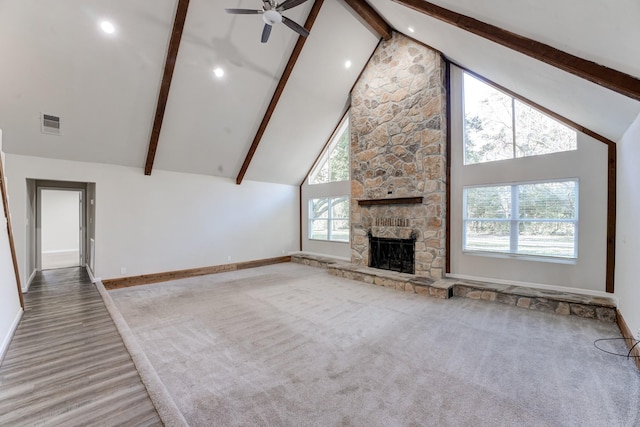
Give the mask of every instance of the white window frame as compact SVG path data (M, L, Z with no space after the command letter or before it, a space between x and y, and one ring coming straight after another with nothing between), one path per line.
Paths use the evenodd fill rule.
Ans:
M329 181L325 183L314 183L313 181L319 172L319 170L326 162L328 165L328 175L331 176L331 172L329 160L330 157L337 144L344 133L349 131L349 114L347 111L340 123L331 136L329 140L329 143L322 154L318 159L311 169L308 178L308 185L321 185L333 182L343 182L341 181ZM349 175L345 181L350 181L350 169L349 171ZM350 148L347 152L347 156L349 156ZM350 159L348 159L349 165L350 163Z
M469 185L462 188L463 201L462 228L462 249L463 253L499 257L507 257L512 258L542 260L565 263L576 263L578 256L578 241L579 235L578 231L579 219L579 178L567 178L565 179L557 179L485 184L479 185ZM519 209L519 200L517 188L521 185L531 185L549 183L560 183L563 182L574 182L576 187L574 210L574 218L570 219L558 218L560 219L546 218L542 219L536 218L528 218L522 219L518 217ZM548 255L523 254L518 252L519 234L519 223L525 223L527 222L560 222L573 223L575 232L574 237L574 252L573 257L564 257ZM511 211L510 218L467 218L467 189L478 188L505 187L511 186ZM505 222L509 223L509 238L510 243L509 252L497 251L484 251L476 249L467 249L467 221L485 222Z
M327 241L341 243L349 243L351 234L350 225L350 217L342 218L344 217L337 218L333 217L333 204L336 199L344 199L348 205L350 202L350 195L342 195L340 196L324 197L310 198L308 201L308 239L316 241ZM331 226L332 222L337 220L347 221L349 225L348 230L348 236L347 240L337 240L332 238L332 228ZM312 210L313 200L321 200L323 199L327 199L327 218L318 218L312 217L313 208ZM313 238L313 221L327 221L327 239Z
M467 142L463 132L462 145L463 149L462 156L464 166L489 163L499 161L504 161L518 159L525 157L531 157L543 155L553 154L577 150L577 138L578 132L573 128L560 121L519 98L505 92L499 88L488 82L471 72L462 69L462 127L465 128L466 104L464 79L465 75L470 77L511 99L511 139L512 157L504 159L470 163L468 160L467 149ZM561 125L575 133L576 137L576 148L573 149L525 156L518 156L517 143L516 102L518 102Z

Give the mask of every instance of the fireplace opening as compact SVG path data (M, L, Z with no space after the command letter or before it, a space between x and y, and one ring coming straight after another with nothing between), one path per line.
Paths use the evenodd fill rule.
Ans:
M370 267L406 273L414 274L415 269L414 265L415 243L416 239L412 232L411 239L401 239L374 237L369 231L369 265Z

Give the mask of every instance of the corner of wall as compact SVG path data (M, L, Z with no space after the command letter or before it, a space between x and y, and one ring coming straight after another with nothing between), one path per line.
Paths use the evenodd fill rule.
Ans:
M640 225L637 220L637 214L640 210L640 171L637 167L637 160L640 156L640 114L617 144L617 183L616 254L615 277L615 294L619 301L619 309L631 332L636 339L640 339L640 284L637 279L640 275L640 265L637 261L637 255L640 251Z

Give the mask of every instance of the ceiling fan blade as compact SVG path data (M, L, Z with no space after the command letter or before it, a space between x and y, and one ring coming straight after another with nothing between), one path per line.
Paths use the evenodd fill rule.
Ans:
M307 1L308 0L286 0L276 7L277 12L278 11L283 11L297 6Z
M225 9L225 12L231 14L261 14L265 12L262 10L241 9L232 9L229 8Z
M299 34L304 37L307 37L310 33L307 29L301 26L287 17L282 16L282 22L290 28Z
M262 32L261 41L262 43L266 43L268 41L272 27L271 25L267 24L266 23L264 27Z

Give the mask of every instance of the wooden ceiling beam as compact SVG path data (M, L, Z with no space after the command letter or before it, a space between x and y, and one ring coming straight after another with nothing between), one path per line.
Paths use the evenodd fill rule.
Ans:
M163 75L161 83L153 125L150 138L145 166L145 175L151 175L163 121L166 106L168 99L173 74L183 31L189 4L189 0L178 0L174 22L167 53Z
M385 40L389 40L392 36L392 28L378 12L364 0L344 0L346 4L364 20L379 36Z
M391 0L397 3L442 21L489 40L587 80L633 99L640 100L640 79L635 77L565 52L543 43L522 36L422 0Z
M236 184L241 184L256 151L283 92L305 43L307 38L299 35L298 39L277 86L251 145L236 179ZM324 0L315 0L304 26L310 32L318 15Z

